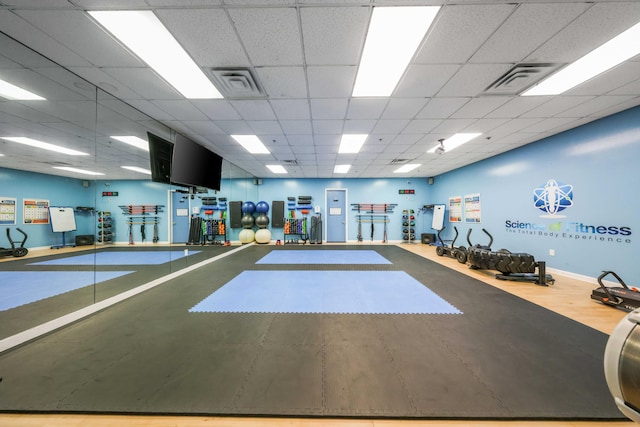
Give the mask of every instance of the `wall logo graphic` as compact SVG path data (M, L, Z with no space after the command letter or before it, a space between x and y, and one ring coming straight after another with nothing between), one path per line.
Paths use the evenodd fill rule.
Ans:
M542 187L534 189L534 206L544 212L546 214L539 217L544 218L563 218L566 216L558 214L568 207L573 206L573 186L571 185L559 183L553 179L549 179L546 184Z

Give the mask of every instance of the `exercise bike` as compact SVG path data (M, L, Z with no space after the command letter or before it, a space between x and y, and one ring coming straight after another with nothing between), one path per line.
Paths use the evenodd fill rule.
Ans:
M455 242L458 237L458 232L457 227L454 226L455 236L450 245L450 246L445 245L445 244L441 237L441 231L445 229L444 225L442 229L437 231L437 235L440 245L436 247L436 253L438 256L442 256L446 255L453 258L457 259L459 263L465 264L467 260L467 249L463 246L455 247Z
M19 247L16 247L15 243L11 237L9 227L6 231L7 238L10 243L11 247L9 248L0 247L0 256L3 257L11 256L16 257L22 257L28 254L28 249L24 245L26 241L28 236L24 231L19 228L16 230L23 234L24 237Z

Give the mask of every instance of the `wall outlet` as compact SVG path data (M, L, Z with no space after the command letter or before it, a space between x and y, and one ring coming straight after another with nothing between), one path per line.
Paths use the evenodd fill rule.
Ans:
M555 251L554 249L550 249L549 251L549 255L551 256L555 256Z

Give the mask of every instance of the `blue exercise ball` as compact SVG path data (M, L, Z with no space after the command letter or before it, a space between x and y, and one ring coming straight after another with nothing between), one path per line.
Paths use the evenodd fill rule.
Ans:
M253 202L249 201L247 201L243 203L242 208L242 212L246 214L252 214L255 212L256 206Z
M264 201L261 201L257 203L255 207L257 213L262 213L266 214L269 210L269 205L268 203Z

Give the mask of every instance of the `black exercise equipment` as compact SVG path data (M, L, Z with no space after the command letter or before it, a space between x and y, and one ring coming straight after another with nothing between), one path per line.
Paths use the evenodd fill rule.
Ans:
M445 244L441 237L441 231L445 229L444 225L442 229L437 231L437 235L440 245L436 247L436 254L439 256L443 256L445 255L457 259L460 263L464 264L467 260L467 249L463 246L455 247L455 243L457 239L459 234L456 226L454 226L455 236L450 245L450 246L445 245Z
M483 228L482 230L490 239L489 245L484 246L471 243L470 236L472 231L470 228L467 234L467 239L469 246L467 253L467 259L471 268L480 269L497 270L502 274L496 274L496 278L502 280L534 282L539 285L546 286L555 282L551 275L546 274L546 263L542 261L536 262L533 255L525 253L513 253L505 249L494 251L490 248L493 242L493 238L489 232ZM534 273L537 267L538 273Z
M603 271L601 275L597 279L598 283L600 287L592 291L591 298L604 304L629 312L634 310L640 307L640 290L634 287L629 287L618 274L612 271ZM616 279L620 286L607 286L602 282L607 275L611 275Z
M10 248L6 248L0 247L0 256L4 257L8 256L19 257L23 257L28 254L28 249L24 246L26 241L28 237L26 233L20 228L16 228L24 237L18 248L15 243L11 237L10 229L8 227L6 231L7 238L11 246Z

